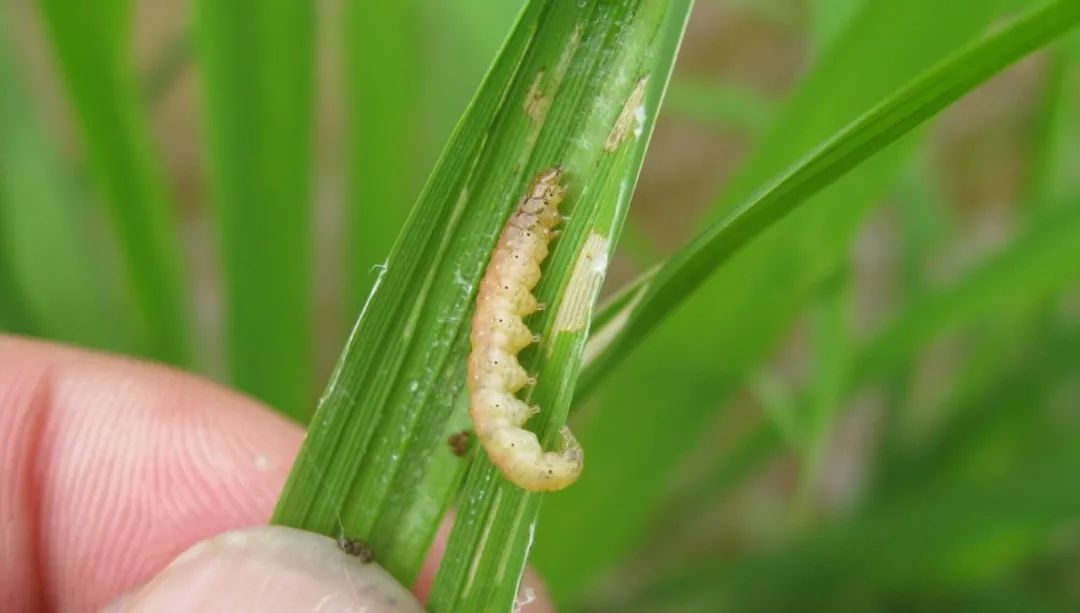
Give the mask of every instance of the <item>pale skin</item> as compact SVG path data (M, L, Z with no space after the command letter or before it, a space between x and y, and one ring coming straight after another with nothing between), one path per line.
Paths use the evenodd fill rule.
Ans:
M470 409L477 436L491 460L507 479L528 491L555 491L570 485L578 478L583 466L583 451L569 429L562 428L560 448L555 451L544 451L535 433L523 428L524 423L539 410L517 398L516 393L527 385L536 383L517 361L517 353L538 339L522 319L541 308L532 292L541 277L540 265L548 254L548 244L556 235L556 228L563 220L557 208L566 191L559 183L564 171L557 165L537 175L501 234L479 289L471 336L472 350L468 360L468 385L470 393Z

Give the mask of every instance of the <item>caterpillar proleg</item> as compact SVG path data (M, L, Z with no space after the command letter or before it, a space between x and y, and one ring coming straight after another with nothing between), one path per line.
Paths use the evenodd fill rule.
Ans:
M552 491L562 489L575 481L583 468L584 452L568 428L562 428L560 450L544 452L536 435L521 426L540 409L528 405L514 395L524 386L535 382L518 362L517 353L538 339L522 319L541 308L532 292L541 277L540 265L548 254L548 243L556 236L555 228L563 219L557 208L566 191L560 184L564 169L555 166L538 174L503 230L479 288L471 335L472 351L468 360L468 385L470 396L470 411L477 436L491 460L512 483L531 491Z

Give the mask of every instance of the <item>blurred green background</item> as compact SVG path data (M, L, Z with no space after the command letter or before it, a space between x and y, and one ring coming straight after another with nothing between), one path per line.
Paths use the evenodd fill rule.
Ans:
M587 610L1076 610L1080 604L1080 37L1074 32L993 79L935 120L852 172L743 251L627 359L574 416L591 461L581 484L545 501L533 557L560 603ZM275 3L219 0L71 3L60 0L7 0L0 9L0 329L165 361L237 387L302 422L309 414L377 272L445 141L512 23L520 2ZM607 285L608 294L679 248L698 229L910 78L1028 4L1014 0L698 0Z

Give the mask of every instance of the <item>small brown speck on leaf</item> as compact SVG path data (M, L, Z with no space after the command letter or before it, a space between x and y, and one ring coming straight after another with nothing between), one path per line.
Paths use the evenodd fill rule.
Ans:
M467 454L470 446L471 438L471 433L467 430L463 430L463 431L453 434L448 438L448 443L452 452L455 456L462 457Z

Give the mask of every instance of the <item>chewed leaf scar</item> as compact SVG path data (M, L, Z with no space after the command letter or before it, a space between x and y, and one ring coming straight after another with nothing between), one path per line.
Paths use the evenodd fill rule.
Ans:
M527 384L535 383L518 361L517 353L538 339L522 320L541 308L532 291L541 277L541 264L548 254L548 244L556 235L555 229L563 219L557 208L566 190L559 184L564 171L559 165L538 174L502 231L479 288L471 335L472 351L468 360L468 386L470 394L470 411L477 437L495 466L514 484L529 491L552 491L562 489L575 481L582 471L584 451L568 428L562 428L560 449L544 452L535 433L523 428L524 423L540 410L516 398L516 393Z

